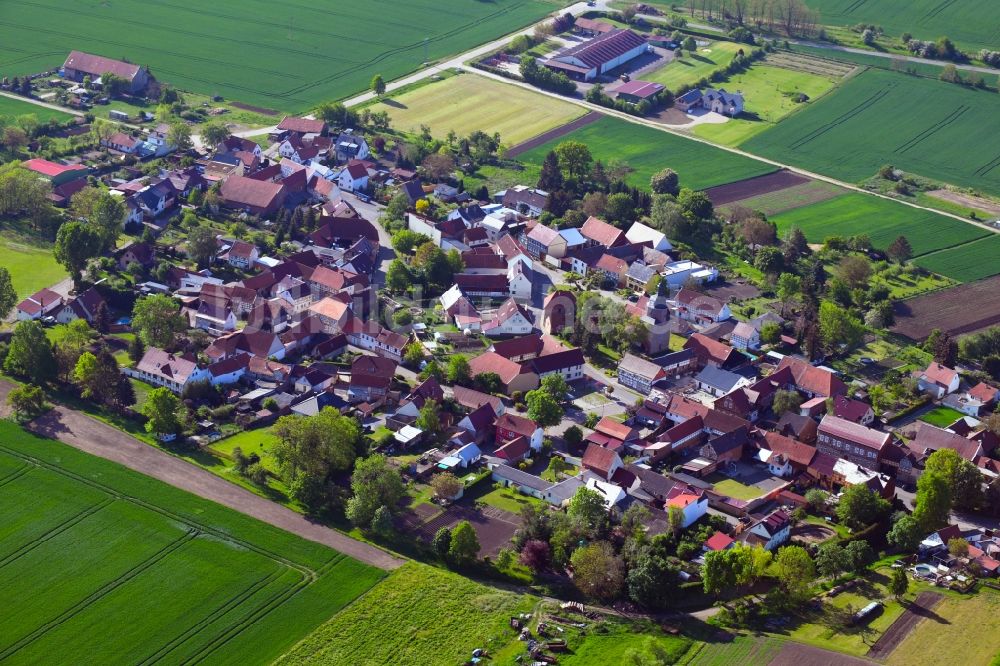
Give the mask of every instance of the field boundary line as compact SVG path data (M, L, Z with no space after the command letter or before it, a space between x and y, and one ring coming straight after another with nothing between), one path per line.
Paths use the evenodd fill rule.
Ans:
M966 105L962 105L943 118L942 120L927 128L899 146L893 152L900 153L904 153L915 147L928 138L940 130L948 126L954 122L972 108Z
M189 663L194 664L200 663L249 628L299 594L312 584L303 577L298 582L275 593L245 616L233 622L220 633L216 634L207 644L202 647Z
M235 609L277 580L285 573L293 570L286 568L280 569L262 577L230 597L204 617L161 645L158 650L136 663L143 665L159 662L176 649L182 646L203 630Z
M224 541L238 544L250 550L300 571L314 579L317 573L312 569L255 544L234 537L227 533L189 518L180 516L146 501L106 486L88 478L47 462L8 448L0 444L0 449L37 465L68 477L100 490L114 497L125 500L178 522L216 537Z
M64 623L94 603L130 581L161 561L194 539L198 534L198 530L190 529L186 533L137 564L117 578L111 581L64 611L48 622L42 625L10 646L0 653L0 661L7 659L54 628Z
M20 467L6 476L0 479L0 487L14 481L37 467L29 463L25 463Z
M746 157L778 168L782 168L817 180L827 182L858 193L894 202L901 205L951 218L994 234L1000 234L1000 230L952 213L895 198L887 195L865 189L857 185L799 167L754 154L738 148L723 145L644 119L593 104L579 98L569 97L536 88L528 84L463 65L464 71L487 77L511 85L520 86L551 97L571 102L630 123L648 127L692 141L698 142L728 152Z
M99 502L90 506L53 527L48 531L44 533L10 553L0 560L0 569L5 567L76 525L113 503L116 499L111 496Z

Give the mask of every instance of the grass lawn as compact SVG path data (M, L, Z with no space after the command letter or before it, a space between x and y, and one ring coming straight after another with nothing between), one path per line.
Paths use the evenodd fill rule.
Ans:
M524 495L511 488L494 488L487 493L475 498L479 502L516 514L520 514L521 509L528 504L542 506L546 505L543 501L531 496ZM482 486L489 487L485 482Z
M673 91L684 85L691 85L703 78L710 78L712 73L728 65L736 53L745 46L734 42L718 41L699 46L694 54L680 50L676 51L677 57L669 63L658 69L641 74L642 80L660 83Z
M713 474L705 479L713 484L716 491L736 499L743 500L751 500L761 496L765 493L759 488L743 484L735 480L717 474Z
M957 284L955 280L933 273L926 275L909 275L904 273L893 277L878 276L877 280L887 285L890 290L890 296L894 299L904 299L924 293L953 286Z
M149 393L154 387L146 383L134 378L130 378L130 382L132 385L135 393L136 401L132 408L139 411L145 403Z
M0 659L14 663L49 663L70 644L95 663L116 664L152 661L268 664L381 579L384 573L330 550L102 459L93 457L53 440L37 438L9 422L0 422L0 472L6 481L0 489L0 555L5 563L0 572L6 612L0 618ZM118 627L112 632L94 630L102 625Z
M2 259L0 263L10 271L13 284L19 299L29 296L42 288L51 286L67 277L67 272L54 258L51 244L42 243L4 229L0 234L0 252Z
M449 131L453 131L459 136L466 136L476 130L481 130L489 134L499 132L503 144L512 146L544 132L567 123L583 115L586 110L574 104L470 73L466 73L423 86L389 99L385 99L371 107L373 111L385 110L389 113L394 128L408 132L419 133L421 124L429 126L434 137L444 138Z
M445 9L433 0L374 0L368 3L296 4L292 13L287 4L254 3L250 12L243 0L217 0L211 3L192 2L150 3L139 0L123 0L112 3L72 6L56 2L4 6L5 35L0 51L5 77L53 69L62 64L69 48L148 65L158 80L178 88L284 111L306 111L322 101L340 99L368 89L373 76L381 73L387 82L450 55L459 53L536 22L562 5L551 0L451 0Z
M1000 94L888 71L872 69L848 80L835 91L768 130L753 137L740 146L750 152L793 164L850 182L860 182L874 175L882 165L889 163L902 170L935 180L1000 195L1000 161L994 141L993 120L1000 115ZM911 104L913 99L934 99L933 105Z
M66 113L21 100L5 97L0 97L0 116L9 116L14 117L24 115L34 115L40 123L46 123L53 118L61 122L68 120L72 117L71 114Z
M265 468L273 472L277 473L277 464L270 452L273 445L277 443L278 439L268 428L245 430L215 442L209 448L227 457L231 457L235 448L239 447L245 455L257 454Z
M989 232L984 229L927 211L918 210L893 201L859 193L851 193L782 213L771 218L782 236L793 227L799 227L810 242L819 243L832 236L868 235L874 247L884 249L902 234L909 240L915 256L954 246L987 236ZM949 277L956 278L947 271L936 271Z
M953 423L957 420L966 416L958 411L948 407L940 406L922 415L919 420L930 424L936 426L943 428Z
M315 664L410 664L451 666L465 662L475 648L484 648L494 653L516 640L516 634L508 625L510 616L530 610L536 599L487 587L456 574L411 561L397 570L287 653L278 663L285 666Z
M996 665L996 655L1000 654L1000 633L998 623L1000 615L1000 594L984 587L978 593L963 597L946 597L933 609L933 613L943 620L926 619L890 654L886 661L889 666L929 666L940 663L942 654L957 651L961 653L961 663L971 666L985 666L992 663Z
M569 665L587 666L595 664L660 663L673 663L690 649L691 641L682 637L664 635L653 626L649 626L641 633L624 622L604 621L601 625L601 633L595 631L579 637L577 641L567 641L570 650L568 654L560 657L559 663ZM653 661L654 651L667 655L667 661ZM639 661L643 656L650 661Z
M747 104L743 117L730 120L723 124L703 124L693 128L696 135L727 145L738 145L749 138L773 126L788 115L803 109L833 88L837 80L830 77L763 64L753 66L749 70L730 77L725 82L715 85L730 90L739 90L744 94ZM800 93L808 96L809 102L802 104L794 101L794 97Z
M928 270L945 275L960 282L969 282L992 276L1000 270L997 259L1000 254L1000 236L990 233L988 236L962 245L916 258L915 263Z
M681 186L699 190L773 172L776 168L768 164L665 132L612 117L606 117L519 156L522 161L540 166L546 154L564 141L578 141L587 144L595 160L601 160L605 165L623 163L633 169L626 179L631 185L648 189L651 175L665 168L671 168L678 173Z

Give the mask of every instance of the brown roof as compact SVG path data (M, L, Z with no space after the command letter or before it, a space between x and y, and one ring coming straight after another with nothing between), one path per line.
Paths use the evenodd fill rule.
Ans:
M906 446L920 455L927 451L934 451L946 448L954 450L961 456L967 460L974 461L985 452L980 442L968 439L950 431L939 428L925 422L918 422L918 427L914 438Z
M619 371L623 369L647 379L654 379L664 370L661 366L653 362L627 352L619 363Z
M505 293L509 292L509 285L507 277L505 273L489 274L479 274L459 273L454 276L454 283L457 284L462 291L488 291L492 292Z
M816 448L798 441L773 432L767 432L765 435L765 441L768 448L775 453L782 455L794 463L804 466L808 466L817 452Z
M693 349L699 360L703 363L709 360L713 361L721 365L729 360L731 356L740 352L727 344L714 340L700 333L693 333L685 343L684 349Z
M638 433L632 428L609 417L605 416L595 425L595 430L610 437L624 441L629 441L637 437Z
M644 39L630 30L615 30L603 34L593 39L580 44L560 53L557 57L561 59L568 57L579 60L592 69L603 65L646 43Z
M62 296L48 288L44 288L22 301L18 304L17 309L32 316L40 312L44 309L52 306L62 300Z
M593 443L589 443L582 459L582 466L600 473L605 478L607 478L618 454L612 450Z
M325 130L326 126L323 120L315 119L309 119L300 117L286 116L276 128L281 131L289 131L299 133L313 133L320 134Z
M196 363L157 348L149 347L136 367L138 371L161 377L179 384L185 384L192 373L196 371L197 367Z
M861 446L879 451L891 441L891 434L872 429L832 415L826 414L819 424L819 430L821 434L831 435Z
M141 69L139 65L128 63L97 55L90 54L74 50L70 52L64 63L64 68L71 69L87 73L93 76L97 77L109 72L126 79L131 82Z
M470 360L469 362L471 373L474 376L485 373L494 373L498 375L503 383L508 384L518 377L518 376L527 372L521 364L513 362L494 352L487 352Z
M834 401L834 415L841 418L854 422L859 422L872 409L870 405L861 401L852 399L838 395Z
M585 237L599 244L609 248L625 244L627 240L624 232L610 224L598 218L591 216L585 222L580 229L580 233Z
M682 288L673 299L683 305L688 309L697 312L707 313L716 317L725 305L718 299L692 289Z
M990 385L983 382L981 382L970 389L968 393L971 397L984 403L992 402L996 397L998 389Z
M817 367L802 359L786 355L779 364L777 371L787 368L791 371L794 378L795 385L799 388L812 393L828 397L845 394L848 388L833 372Z
M532 318L529 312L512 298L508 298L495 313L493 322L497 324L501 324L507 321L519 313L528 321L531 322Z
M604 271L621 275L625 273L628 268L628 263L621 259L608 254L602 254L595 267Z
M523 336L495 342L492 345L492 351L508 359L518 356L539 355L545 346L541 335L535 334L531 334Z
M284 185L231 174L221 185L220 194L225 201L230 204L249 206L262 209L271 207L284 191Z
M354 359L351 367L352 379L355 374L392 378L398 364L393 360L378 356L373 356L363 355Z
M357 180L368 176L368 170L361 161L353 160L348 163L346 169L351 178Z
M533 420L510 413L505 413L498 417L496 423L496 427L510 431L529 438L534 434L538 426Z

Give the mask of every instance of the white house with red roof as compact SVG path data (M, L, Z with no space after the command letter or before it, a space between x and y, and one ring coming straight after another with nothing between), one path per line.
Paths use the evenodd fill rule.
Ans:
M198 367L197 363L190 359L167 352L161 349L151 347L146 350L142 358L134 368L123 368L123 372L130 376L156 386L165 387L177 394L181 393L190 383L209 379L209 375L207 371Z
M533 328L533 322L531 316L527 310L512 298L508 298L490 319L484 320L482 327L483 333L491 337L497 337L519 335L523 335L531 332Z
M687 528L706 514L708 507L708 498L704 492L683 484L675 484L668 493L665 502L665 506L668 510L673 507L681 511L683 516L682 529Z
M340 173L337 178L337 183L341 189L350 192L363 191L368 188L369 174L367 167L360 161L352 159Z
M958 372L953 369L936 362L931 362L927 369L918 375L918 389L929 394L938 400L958 390L960 385L960 377Z
M47 288L44 288L21 301L17 306L17 319L22 321L25 320L36 320L48 316L54 316L57 311L63 306L64 300L61 295Z

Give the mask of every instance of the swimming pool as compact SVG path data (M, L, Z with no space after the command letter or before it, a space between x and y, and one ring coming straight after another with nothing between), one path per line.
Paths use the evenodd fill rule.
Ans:
M914 569L916 573L926 576L930 576L936 573L935 569L929 565L923 563L915 565Z

